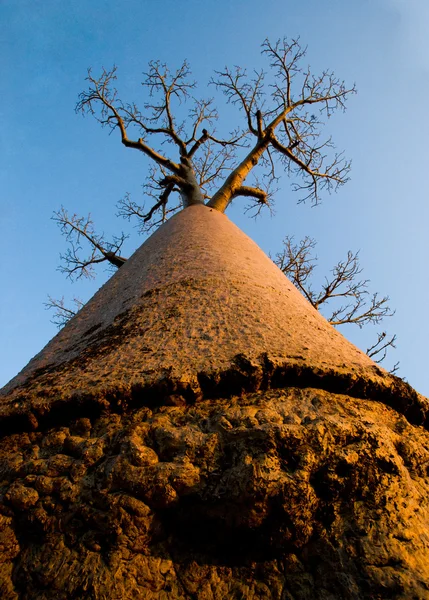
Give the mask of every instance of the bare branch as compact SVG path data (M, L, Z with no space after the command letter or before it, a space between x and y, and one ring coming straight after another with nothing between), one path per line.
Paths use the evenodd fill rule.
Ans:
M93 222L90 215L86 217L80 217L75 214L70 215L63 206L59 211L54 212L52 219L57 223L69 243L69 247L65 254L61 255L61 259L64 264L59 267L60 271L66 274L70 279L85 277L90 278L94 278L94 265L106 262L119 269L127 260L119 254L124 241L129 237L122 233L119 237L114 236L111 242L106 241L103 234L101 235L96 234ZM86 242L91 252L83 258L79 255L82 250L82 242Z
M366 354L370 357L377 363L381 363L386 357L388 348L396 348L395 344L396 338L396 334L389 338L388 339L387 334L384 330L383 332L377 334L377 341L371 346L366 350ZM393 370L391 372L397 371L399 363L396 363Z
M384 331L377 334L377 341L370 347L366 351L367 355L370 357L378 364L382 363L386 359L388 350L391 348L396 349L395 340L396 342L396 335L389 337L387 333ZM398 360L389 371L389 373L394 374L398 372L399 368L399 362Z
M223 211L233 197L235 189L241 186L250 171L262 158L263 154L271 148L290 175L303 177L303 184L293 182L293 189L303 192L300 202L310 198L314 204L320 202L320 190L332 191L347 181L351 162L345 161L341 153L334 153L330 158L328 151L333 148L330 138L320 142L322 122L315 114L307 112L309 107L328 117L337 109L345 109L346 98L355 91L355 87L348 88L330 72L325 71L318 77L302 67L301 62L306 53L297 40L288 41L284 38L273 45L267 39L263 45L263 52L267 57L275 78L268 95L263 86L264 74L259 74L251 81L244 70L236 67L235 71L227 69L217 73L217 78L213 83L224 92L229 102L238 105L244 113L247 125L247 133L256 136L258 140L254 147L235 169L222 187L211 200L211 206Z
M267 192L262 189L248 186L241 186L234 191L234 197L240 196L251 197L256 198L259 204L268 204L268 196Z
M140 233L146 233L155 228L167 220L167 218L176 212L180 209L180 203L167 207L172 192L180 193L180 189L176 187L172 181L166 183L166 187L161 186L159 182L168 177L163 171L153 167L150 171L144 186L145 196L153 198L153 202L147 211L145 204L140 205L133 201L128 193L118 202L117 206L118 210L117 215L129 221L136 218L137 222L136 226Z
M191 157L195 154L202 144L204 144L209 138L208 130L204 129L202 131L202 135L196 140L191 148L188 153L188 156Z
M149 64L149 71L143 74L147 77L141 84L148 89L151 97L160 94L160 100L153 103L146 103L145 109L150 110L151 114L150 121L156 123L162 123L161 128L151 129L146 127L146 132L151 133L163 133L170 137L173 142L178 146L181 155L186 155L186 143L180 136L182 129L182 125L177 125L175 117L173 116L171 102L175 97L179 102L184 101L189 97L190 90L195 87L195 82L189 81L190 71L187 61L184 61L181 66L175 73L171 73L167 66L159 61L151 61Z
M317 256L312 256L312 252L315 248L316 244L315 240L307 236L297 244L294 244L294 237L286 236L283 242L283 250L275 256L274 262L304 295L310 303L314 306L314 293L311 288L311 286L307 283L314 270L317 260Z
M206 142L204 148L193 159L193 166L196 178L205 199L210 199L213 191L217 190L219 184L231 170L233 166L235 157L235 147L228 144L220 146L209 137Z
M367 300L368 291L362 288L354 295L348 294L356 299L352 302L335 310L327 320L334 326L341 325L348 323L352 324L356 324L360 327L368 323L379 323L387 316L393 316L394 312L390 308L387 303L390 301L388 296L380 298L377 293L373 294L369 302ZM346 292L342 295L346 298ZM339 294L331 297L339 297Z
M126 105L119 99L117 89L111 85L117 79L116 72L117 68L113 67L110 71L104 70L99 78L93 77L90 68L86 79L89 83L89 89L79 95L79 100L76 106L76 112L88 113L95 117L103 126L107 126L112 130L119 128L122 142L126 147L140 150L157 163L175 173L179 172L179 165L168 159L144 142L144 137L149 133L142 119L141 114L134 105ZM141 135L138 140L129 140L126 127L131 124L139 126ZM174 131L168 131L168 135L173 136Z
M301 176L304 180L304 184L293 183L293 190L304 190L304 195L300 201L311 199L314 205L318 204L320 200L320 190L324 189L329 192L348 182L348 176L351 166L351 162L346 162L341 155L335 154L329 166L324 165L325 156L321 154L322 147L327 147L331 145L330 140L326 141L323 145L317 147L315 146L309 149L302 144L302 138L298 138L291 142L289 146L283 146L276 137L273 132L270 139L273 149L289 161L286 165L289 173ZM288 139L291 139L289 129L287 132ZM299 154L304 157L300 158Z
M360 328L369 323L378 324L386 317L393 316L394 312L388 306L389 296L380 296L376 293L370 295L368 289L369 280L358 279L362 271L359 262L359 253L348 252L346 259L338 262L332 270L332 278L326 278L321 290L316 293L311 286L311 281L318 258L313 254L316 244L314 239L307 237L294 245L292 237L286 237L283 243L283 249L273 260L303 294L315 309L326 313L325 307L333 305L331 312L325 315L328 321L334 326L339 326L347 324L355 324ZM397 336L385 340L387 334L383 332L376 343L366 351L370 357L379 356L378 362L384 360L388 348L393 347Z
M248 131L258 137L258 127L253 122L253 115L260 110L264 94L263 91L264 72L255 72L253 79L248 79L246 70L238 67L233 70L227 67L222 71L216 71L216 78L211 79L211 84L222 91L227 98L229 102L240 107L244 112L246 118Z
M350 164L340 153L334 153L331 138L322 139L322 116L330 116L336 109L344 109L347 98L356 88L349 88L331 72L325 71L316 76L301 64L307 52L298 41L282 39L273 44L265 40L262 51L274 76L273 84L265 85L265 71L249 74L242 67L228 68L217 72L211 83L226 96L228 102L238 107L244 116L244 125L226 137L218 136L213 127L219 116L212 99L197 99L192 95L196 85L191 79L189 65L185 60L175 72L159 61L151 61L141 83L147 95L142 110L134 103L123 103L115 87L116 69L104 70L98 78L88 71L89 88L80 95L77 110L92 115L111 130L119 129L122 142L126 147L137 149L150 158L164 174L158 181L159 192L153 205L145 214L157 215L160 211L166 216L166 198L173 192L179 191L183 207L204 202L223 213L232 200L239 195L250 172L260 163L266 180L262 190L270 188L276 179L275 168L277 162L293 177L292 188L301 192L300 202L309 199L316 205L323 190L330 192L347 181ZM172 144L179 153L179 162L169 157L149 140L161 140L161 144ZM234 164L236 150L241 147L248 148L246 155ZM188 102L192 105L185 118L179 106ZM136 130L137 137L128 133Z
M46 309L54 309L54 313L51 322L54 324L60 329L81 309L84 303L78 298L74 297L72 301L74 305L74 308L66 307L65 305L64 296L60 299L55 299L48 295L48 301L44 303Z

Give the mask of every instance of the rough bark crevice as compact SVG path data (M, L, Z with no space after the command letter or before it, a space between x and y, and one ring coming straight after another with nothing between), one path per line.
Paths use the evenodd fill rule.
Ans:
M68 600L86 598L134 598L195 600L233 598L284 600L324 600L328 597L344 600L429 599L428 541L423 534L429 518L427 466L429 458L429 433L410 424L403 416L377 402L329 393L320 389L291 388L248 393L228 399L204 400L192 406L184 405L132 408L121 414L106 408L104 413L87 418L71 418L68 423L45 430L6 436L0 443L0 535L3 550L0 565L0 592L5 600Z
M411 424L429 428L429 403L408 384L398 377L392 376L384 382L357 376L353 373L339 372L332 369L323 370L311 368L302 363L290 361L282 365L274 365L267 355L261 355L258 362L249 360L244 354L238 354L230 367L222 371L196 373L193 380L179 380L167 372L147 384L123 385L111 390L106 390L102 393L76 392L66 397L61 396L60 390L47 392L46 403L39 397L31 395L32 381L43 377L43 372L51 376L49 366L36 372L23 388L22 396L16 398L14 404L0 414L0 437L14 432L42 430L66 424L70 418L98 416L104 410L122 413L141 407L154 408L164 406L191 406L198 402L272 389L313 388L336 394L345 394L352 397L383 403L406 417ZM75 361L61 366L68 371L82 365L82 356Z

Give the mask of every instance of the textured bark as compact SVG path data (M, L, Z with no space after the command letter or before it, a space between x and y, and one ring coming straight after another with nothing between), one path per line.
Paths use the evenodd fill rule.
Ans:
M65 327L0 393L0 428L3 417L32 415L35 420L43 420L54 404L57 411L62 400L73 405L82 397L94 398L120 393L134 396L140 389L165 384L167 395L171 387L187 388L193 398L213 396L212 383L206 384L208 374L244 369L242 387L253 390L268 377L276 380L271 387L293 385L300 370L313 375L312 382L305 378L305 384L351 395L379 399L395 405L403 401L420 414L413 416L413 422L424 423L429 404L416 406L416 393L396 378L392 377L348 341L313 308L259 247L223 215L202 205L195 205L181 211L156 231ZM223 382L224 392L215 391L216 396L237 393L237 386L228 390L229 382ZM240 354L246 358L237 367L237 358Z
M170 405L151 409L140 405L132 410L108 409L98 416L78 414L65 426L56 425L47 430L6 436L1 442L0 489L0 595L4 600L121 599L223 599L228 598L300 600L422 599L429 598L429 434L424 428L412 425L398 412L380 403L314 389L287 388L250 393L228 399L205 400L191 406L179 395L170 397Z

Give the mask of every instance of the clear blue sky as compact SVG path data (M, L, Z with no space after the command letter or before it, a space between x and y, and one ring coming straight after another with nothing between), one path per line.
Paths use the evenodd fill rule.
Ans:
M128 226L114 217L116 202L128 191L139 201L147 163L141 154L123 148L115 135L109 136L94 120L74 114L77 95L82 90L87 67L118 65L122 95L141 93L137 82L150 59L158 58L176 67L187 57L203 94L213 69L236 64L251 68L261 66L260 45L263 39L298 35L309 48L307 57L314 70L328 67L350 83L356 82L359 94L351 99L347 113L334 118L329 125L336 143L353 161L352 180L335 195L324 196L322 206L296 205L296 199L285 178L276 197L276 218L265 215L255 222L242 214L238 200L228 215L267 252L276 253L285 234L317 238L320 276L350 249L359 250L365 277L371 280L371 289L389 295L396 313L384 326L399 337L388 367L399 359L400 372L419 392L429 395L428 355L429 343L428 306L429 222L428 166L429 162L429 124L427 100L429 93L429 3L425 0L300 0L271 0L263 10L258 1L134 0L73 0L2 0L0 9L2 55L0 101L2 105L1 149L0 278L0 385L6 384L57 331L43 305L48 295L88 299L108 276L103 270L95 282L70 284L56 269L66 245L50 215L63 204L72 212L91 213L99 228L111 233ZM342 328L342 333L365 350L377 330ZM134 232L127 246L128 255L141 241Z

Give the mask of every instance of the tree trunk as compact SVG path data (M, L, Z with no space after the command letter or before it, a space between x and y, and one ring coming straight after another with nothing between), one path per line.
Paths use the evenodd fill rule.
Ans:
M183 207L186 208L192 205L199 204L204 204L204 199L199 185L196 179L194 169L191 160L186 157L182 157L181 162L181 169L182 171L181 176L185 182L183 186L181 186L181 196Z

